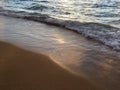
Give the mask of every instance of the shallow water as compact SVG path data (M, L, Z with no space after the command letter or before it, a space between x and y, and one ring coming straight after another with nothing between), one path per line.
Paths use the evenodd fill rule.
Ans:
M81 34L86 37L91 38L100 42L101 42L117 51L120 51L120 26L119 28L120 20L120 1L118 0L75 0L69 0L71 1L65 0L2 0L0 3L0 14L9 16L16 17L33 20L46 23L53 24L59 26L64 27L68 29L73 30Z
M97 85L103 88L102 90L119 90L120 88L120 62L120 53L116 52L105 46L89 39L86 39L75 32L53 26L42 24L37 22L24 20L20 19L11 18L2 16L0 16L0 40L8 42L23 48L34 51L35 52L41 53L41 52L50 56L55 62L71 71L84 76L85 77L90 80Z

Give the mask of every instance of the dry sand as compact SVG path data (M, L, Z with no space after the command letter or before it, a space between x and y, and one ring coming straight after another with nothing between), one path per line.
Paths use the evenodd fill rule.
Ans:
M97 90L95 86L87 80L79 76L77 76L64 69L55 63L54 63L52 59L51 59L47 56L41 54L37 54L29 51L24 50L20 48L4 42L0 42L0 90Z

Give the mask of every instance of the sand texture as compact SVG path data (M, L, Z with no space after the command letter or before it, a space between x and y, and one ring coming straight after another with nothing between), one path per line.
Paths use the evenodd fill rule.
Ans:
M0 42L0 90L97 90L95 86L94 86L87 80L79 76L77 76L64 69L58 65L51 59L47 56L41 54L37 54L29 51L24 50L20 48L4 42Z

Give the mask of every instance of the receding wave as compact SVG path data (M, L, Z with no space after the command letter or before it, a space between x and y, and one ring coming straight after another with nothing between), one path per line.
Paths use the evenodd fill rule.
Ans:
M0 14L3 15L10 16L14 17L27 19L37 21L46 23L51 24L58 26L60 26L66 28L70 30L73 30L85 36L86 37L91 38L93 39L101 42L108 46L112 47L115 50L120 51L120 29L118 28L113 27L111 26L98 23L94 23L90 22L91 23L86 22L88 23L83 23L75 21L65 20L55 18L45 14L34 13L30 13L22 11L21 12L19 11L4 10L3 8L0 8Z

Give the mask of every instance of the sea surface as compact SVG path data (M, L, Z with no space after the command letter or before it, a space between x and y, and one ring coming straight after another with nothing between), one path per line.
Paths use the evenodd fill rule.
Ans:
M120 51L120 0L1 0L0 3L0 14L7 15L15 17L23 18L33 20L51 24L67 28L68 29L76 31L86 37L91 38L95 40L99 41L112 48L115 50Z

